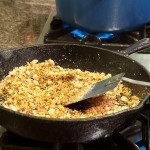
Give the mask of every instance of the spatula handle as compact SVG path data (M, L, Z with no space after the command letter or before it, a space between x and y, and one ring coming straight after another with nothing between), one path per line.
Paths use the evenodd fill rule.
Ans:
M145 86L150 87L150 82L141 81L132 79L126 77L122 77L122 80L126 82L133 83L131 84L141 85Z

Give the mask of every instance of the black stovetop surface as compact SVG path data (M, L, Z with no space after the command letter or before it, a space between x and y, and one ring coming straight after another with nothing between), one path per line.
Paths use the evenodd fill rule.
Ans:
M100 139L98 140L86 143L74 144L58 144L48 143L44 142L36 141L22 137L20 136L7 131L7 132L4 133L1 139L1 150L59 150L60 147L62 148L60 150L122 150L122 147L117 145L111 138Z

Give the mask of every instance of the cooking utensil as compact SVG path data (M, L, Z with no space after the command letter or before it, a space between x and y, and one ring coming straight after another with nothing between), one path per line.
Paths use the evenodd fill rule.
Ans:
M135 80L125 77L122 77L122 79L123 81L131 83L137 85L145 86L150 87L150 82L147 82Z
M91 0L60 0L56 0L56 2L57 16L61 18L64 22L72 26L73 27L77 27L93 33L102 32L123 32L137 29L144 26L144 24L148 23L150 20L150 1L146 0L140 1L142 0L135 0L133 1L129 0L123 1L125 0L99 0L95 1Z
M95 99L96 97L93 96L92 98L91 94L93 94L93 92L89 91L91 92L87 93L87 95L80 100L75 102L70 103L67 105L65 106L71 109L76 110L82 111L86 109L88 106L89 108L89 104L91 105ZM117 81L117 84L115 81L115 85L117 85L120 80L122 79L122 81L136 85L144 86L149 87L150 87L150 82L147 82L135 80L125 77L121 77L125 74L120 74L119 73L120 77ZM101 91L101 88L100 90L98 85L98 91ZM107 83L103 86L105 87L106 84L107 87ZM111 78L115 77L117 76L114 76ZM114 86L114 84L111 85ZM104 81L105 83L105 80Z
M122 73L117 75L116 75L107 79L97 82L92 85L91 86L91 87L88 92L84 94L84 96L80 99L74 102L71 102L66 105L66 106L70 105L75 104L77 105L79 102L88 100L98 96L101 94L102 94L115 88L118 84L124 75L126 73Z
M122 128L125 124L129 124L143 107L149 95L149 88L143 86L127 83L128 87L132 89L132 93L140 97L141 101L139 105L133 108L127 109L123 111L105 116L88 118L76 119L56 119L37 117L24 114L10 110L0 106L0 124L8 130L25 137L37 140L50 142L71 143L80 143L90 141L99 138L103 138L111 135L113 131ZM132 79L150 82L150 74L142 65L130 58L126 55L120 54L116 52L90 46L71 44L66 44L61 44L39 45L32 46L11 50L4 51L0 51L0 78L2 79L9 71L18 66L25 65L27 61L30 61L34 59L38 59L40 63L41 62L50 58L56 62L59 65L65 68L78 68L84 70L99 72L111 73L113 75L117 74L121 72L125 72L127 77ZM138 47L140 49L144 48L144 45ZM145 44L149 44L148 40ZM130 52L127 53L130 54Z

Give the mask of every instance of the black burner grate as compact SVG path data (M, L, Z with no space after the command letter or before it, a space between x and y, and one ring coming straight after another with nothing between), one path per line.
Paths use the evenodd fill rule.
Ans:
M122 147L123 143L121 143L122 145L119 144L119 147L117 143L119 141L113 140L116 139L119 134L119 136L118 138L122 137L118 132L116 135L116 133L110 138L102 139L94 141L84 144L56 144L41 142L36 141L24 138L9 132L5 132L7 133L4 133L1 139L1 150L104 150L102 149L109 150L125 150L124 146L123 145ZM127 144L128 150L136 150L136 146L132 143L123 138L121 138L124 143ZM121 141L120 139L119 142Z
M44 43L74 43L91 45L96 46L107 49L112 50L122 50L126 48L130 45L133 44L139 40L143 38L147 38L150 37L150 24L148 24L145 26L136 31L129 32L123 33L118 33L120 34L115 33L111 34L112 33L98 33L100 34L94 33L88 33L79 29L74 28L63 23L58 17L54 17L50 25L50 27L49 32L45 35L44 39ZM150 50L148 49L143 51L141 52L143 53L150 53ZM79 34L79 36L77 35L73 35L76 33L76 29Z

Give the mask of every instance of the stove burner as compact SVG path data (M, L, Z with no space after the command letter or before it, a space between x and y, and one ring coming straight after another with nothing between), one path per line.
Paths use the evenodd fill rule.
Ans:
M74 38L84 38L85 36L92 35L92 34L82 30L76 29L74 29L74 30L70 32ZM113 37L115 35L111 33L100 33L98 34L93 34L96 36L101 40L104 39L108 39Z
M82 38L90 34L88 32L77 29L74 29L74 30L70 32L73 36L75 38Z
M120 34L114 33L116 34L108 33L88 33L87 31L75 28L74 28L63 22L57 17L54 17L50 25L50 29L48 33L45 35L44 39L44 43L71 43L86 44L100 47L102 48L116 51L117 50L122 50L126 48L130 45L133 44L139 40L143 38L150 37L150 24L148 24L144 27L136 31L131 32L119 33ZM143 51L141 52L143 53L150 53L150 50L148 49Z

